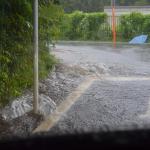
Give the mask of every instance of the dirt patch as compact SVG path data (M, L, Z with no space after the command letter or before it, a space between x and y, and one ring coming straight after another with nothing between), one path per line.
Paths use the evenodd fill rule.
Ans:
M44 119L42 115L31 113L33 112L28 112L30 113L27 113L22 116L12 120L13 121L7 121L3 119L5 118L0 117L0 140L4 140L12 137L13 136L21 137L25 137L29 136L32 132L40 123Z

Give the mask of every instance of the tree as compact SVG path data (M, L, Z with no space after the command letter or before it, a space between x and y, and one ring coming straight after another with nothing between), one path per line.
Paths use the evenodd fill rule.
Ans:
M32 0L0 0L0 15L1 13L0 20L0 106L8 103L12 98L20 95L24 89L28 88L32 85L33 73L33 59L32 36L33 28L32 24L33 20L32 15ZM39 23L40 21L39 32L39 38L40 48L39 63L40 77L46 76L48 72L52 68L56 61L52 55L49 55L49 51L45 44L48 39L47 37L50 36L55 39L55 33L58 29L58 24L59 20L63 14L61 7L57 5L58 1L56 0L40 0L40 13L39 11L40 16ZM49 27L53 28L55 25L55 30L54 30L50 30ZM45 9L46 13L43 13Z

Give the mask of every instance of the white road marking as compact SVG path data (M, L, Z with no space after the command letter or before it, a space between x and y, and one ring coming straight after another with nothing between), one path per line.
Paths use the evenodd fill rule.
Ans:
M91 77L87 77L87 79L80 84L66 99L66 100L62 102L50 116L46 118L46 120L41 123L33 132L34 133L41 132L45 132L50 130L59 120L64 113L68 110L69 110L72 105L77 101L78 101L79 97L87 90L94 81L148 81L146 80L150 81L150 77L102 77L104 76L99 77L93 76L89 76ZM145 117L149 116L150 118L150 101L149 104L149 108L146 114L139 116L141 117Z
M148 108L145 114L142 114L138 117L141 118L150 118L150 97L149 99Z

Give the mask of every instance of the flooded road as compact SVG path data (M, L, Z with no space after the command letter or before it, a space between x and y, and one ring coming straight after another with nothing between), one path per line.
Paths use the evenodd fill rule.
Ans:
M74 67L74 66L82 68L88 71L98 77L93 82L67 111L64 111L63 115L60 116L59 120L50 130L50 134L61 134L79 132L86 132L104 130L104 131L113 130L125 130L129 129L150 128L150 61L150 48L143 46L124 46L114 49L110 46L88 45L79 45L75 44L73 45L57 45L53 52L60 60L60 61L66 65Z
M114 49L110 46L106 46L82 45L58 45L54 51L55 51L56 56L62 60L64 64L71 65L76 65L85 68L87 68L92 71L102 71L99 73L103 73L105 74L118 76L123 75L121 76L126 76L130 75L130 76L134 75L139 76L149 76L150 74L150 50L148 47L140 46L141 47L135 46L124 46Z

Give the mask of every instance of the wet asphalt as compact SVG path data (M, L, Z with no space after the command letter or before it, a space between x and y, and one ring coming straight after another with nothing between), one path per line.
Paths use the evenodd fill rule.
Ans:
M78 132L91 132L115 130L126 130L133 129L150 128L150 64L150 48L147 46L128 46L130 45L119 46L115 49L110 46L106 45L89 45L69 44L64 45L57 45L54 50L54 54L65 64L71 66L78 66L96 74L100 77L102 76L110 79L107 80L100 78L93 82L91 86L88 89L68 111L64 113L60 119L55 126L50 129L49 133L54 134L62 134ZM118 80L122 77L125 77L121 80ZM143 80L144 76L147 80ZM114 78L117 80L110 80Z

